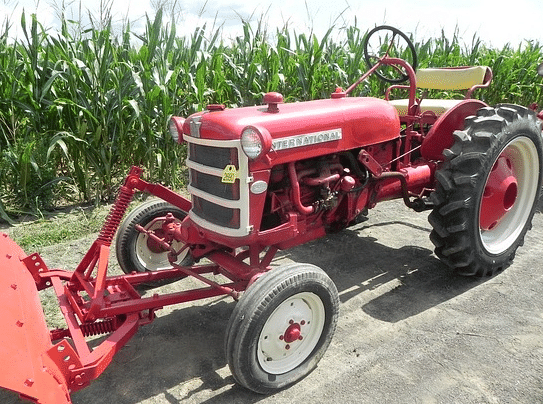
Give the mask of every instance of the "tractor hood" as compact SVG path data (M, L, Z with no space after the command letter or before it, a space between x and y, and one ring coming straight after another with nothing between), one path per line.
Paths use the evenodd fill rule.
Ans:
M211 140L238 140L246 127L251 126L265 130L271 135L273 158L276 163L288 155L290 161L294 152L304 153L304 157L309 157L326 154L339 150L347 150L376 144L398 138L400 133L400 124L397 112L387 101L374 98L354 98L346 97L285 104L268 102L268 105L230 109L224 109L218 106L208 107L208 111L198 113L191 116L186 120L183 129L184 135Z

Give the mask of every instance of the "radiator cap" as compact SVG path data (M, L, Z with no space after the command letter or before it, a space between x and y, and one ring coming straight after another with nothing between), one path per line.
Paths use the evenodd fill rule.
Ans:
M263 99L263 103L268 105L268 107L267 112L271 113L275 113L279 112L278 105L278 104L283 103L283 97L281 93L275 92L269 92L264 95Z
M210 104L206 106L206 110L211 111L209 112L218 111L224 111L226 107L225 106L224 104Z

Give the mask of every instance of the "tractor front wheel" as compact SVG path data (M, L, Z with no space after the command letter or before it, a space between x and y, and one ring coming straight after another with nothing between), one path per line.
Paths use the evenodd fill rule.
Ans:
M228 364L236 381L245 387L258 393L268 394L297 382L312 371L324 354L331 341L337 322L339 306L338 292L332 280L319 268L312 265L295 263L273 269L260 277L244 294L233 311L226 333L225 347Z
M125 273L155 271L173 268L168 258L168 251L149 238L147 234L139 232L136 228L138 224L148 231L152 231L160 238L164 238L164 232L162 228L165 220L156 220L171 213L179 224L186 216L186 212L164 201L154 199L145 202L137 207L126 216L117 233L116 246L117 259L121 268ZM177 264L187 266L192 265L193 261L190 251L186 250L178 258ZM152 287L160 286L174 280L151 282L144 285ZM177 251L181 250L183 243L171 240L172 247Z
M543 141L540 124L531 110L515 105L502 105L495 108L487 107L478 111L477 115L466 119L465 130L454 132L455 142L451 148L444 151L446 161L441 169L436 172L437 188L431 196L436 207L428 217L433 229L430 237L435 246L435 253L444 262L460 274L482 276L492 275L509 265L531 224L541 188L543 165Z

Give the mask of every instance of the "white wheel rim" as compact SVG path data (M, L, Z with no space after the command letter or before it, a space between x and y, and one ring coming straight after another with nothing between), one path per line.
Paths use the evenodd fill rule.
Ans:
M148 236L143 233L139 233L136 240L135 246L137 259L143 267L150 271L154 271L167 269L171 269L172 266L168 258L168 252L164 252L158 253L151 250L148 245ZM151 226L146 226L145 230L155 230L161 228L163 223L162 221L157 221ZM183 243L174 240L172 243L172 247L177 251L182 247ZM178 263L182 261L187 255L187 250L178 257Z
M482 244L487 251L492 254L498 254L502 253L510 247L520 235L530 215L537 191L539 175L539 158L535 144L527 137L521 136L512 140L503 150L499 157L505 156L511 161L517 183L517 194L513 205L507 211L496 226L489 230L485 230L480 227L480 233Z
M281 303L268 318L258 338L257 357L259 364L264 371L271 374L281 374L291 371L301 364L310 356L317 345L324 329L325 319L325 308L321 300L315 293L303 292L292 296Z

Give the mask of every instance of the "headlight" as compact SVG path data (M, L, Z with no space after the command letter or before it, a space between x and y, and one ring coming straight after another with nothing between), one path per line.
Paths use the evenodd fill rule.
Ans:
M175 142L178 143L182 143L183 139L182 137L183 131L183 125L186 119L179 117L174 116L170 119L169 124L169 130L170 134Z
M242 132L241 139L241 143L242 149L249 159L253 160L257 159L268 152L271 147L271 136L267 130L259 128L252 126L247 126Z

